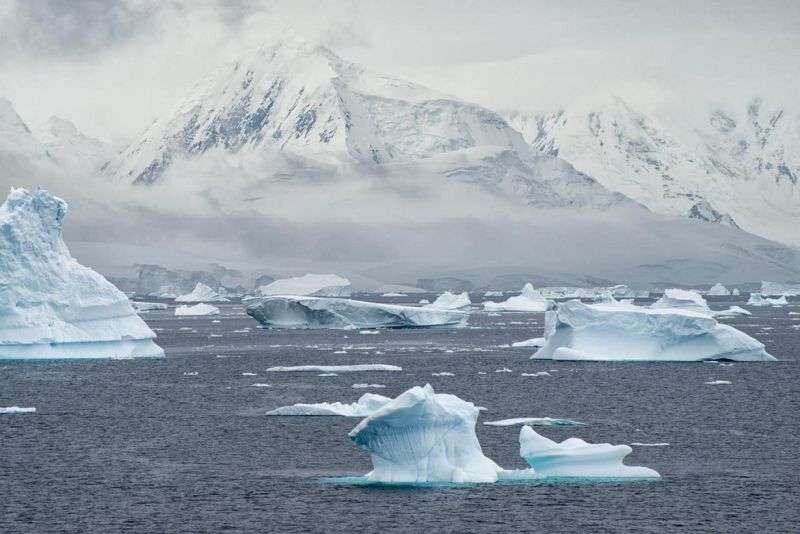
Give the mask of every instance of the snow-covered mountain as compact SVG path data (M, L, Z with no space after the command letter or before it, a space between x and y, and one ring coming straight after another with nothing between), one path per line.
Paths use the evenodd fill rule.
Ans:
M0 98L0 166L5 174L17 174L32 168L51 167L56 163L54 158L17 113L10 101Z
M296 38L275 46L265 47L199 84L174 112L155 121L140 138L106 164L105 171L124 181L147 185L157 182L175 162L221 152L242 157L277 151L305 161L305 165L355 166L363 174L383 166L431 179L472 184L521 199L528 204L605 206L628 201L621 195L612 193L559 159L533 151L518 132L494 111L402 80L376 74L344 60L327 49Z
M60 163L72 169L90 171L96 171L111 155L111 149L109 145L98 139L89 136L79 131L75 124L63 118L52 116L35 132L38 138L50 154Z
M793 245L800 245L800 133L800 114L796 111L768 105L758 98L734 113L712 108L703 120L692 122L683 117L661 120L642 114L619 98L611 98L608 103L590 111L561 110L540 114L512 112L504 114L509 123L521 132L529 143L542 153L559 156L612 190L620 192L658 212L682 215L740 227L750 232Z

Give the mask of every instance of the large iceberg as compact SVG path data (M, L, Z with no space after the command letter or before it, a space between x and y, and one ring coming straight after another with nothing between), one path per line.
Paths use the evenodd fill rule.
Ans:
M389 402L359 423L349 434L352 440L371 455L374 469L364 477L371 481L389 483L453 482L457 483L480 482L496 482L502 469L493 461L484 455L475 432L479 409L473 404L450 394L436 394L430 385L413 387Z
M646 467L623 465L623 459L633 451L628 445L592 444L578 438L570 438L558 443L539 434L527 425L522 427L519 438L521 456L533 469L537 474L549 477L610 478L660 478L659 473Z
M489 311L509 311L532 312L545 312L553 307L552 301L545 299L540 292L534 289L532 284L526 283L520 295L511 297L502 302L495 302L487 301L483 303L484 310Z
M265 415L274 416L332 416L355 417L365 417L372 414L392 400L391 398L376 394L369 393L365 393L356 402L347 404L336 402L330 403L326 402L309 404L303 403L280 407L270 411Z
M757 293L751 293L747 302L747 305L756 306L768 306L787 305L788 303L786 296L782 296L778 298L769 298Z
M104 358L159 357L165 354L154 342L155 334L138 315L125 295L98 273L78 263L71 255L62 238L62 226L67 210L67 203L43 190L33 193L21 188L13 189L0 209L0 359Z
M191 292L175 298L175 302L189 303L204 302L227 302L230 300L224 297L223 297L210 287L199 281Z
M273 327L298 328L391 328L439 326L461 324L466 318L468 314L458 311L368 302L337 298L284 296L261 298L247 306L246 313L262 324Z
M583 304L579 300L557 304L556 310L547 312L545 316L545 343L532 358L567 360L626 360L691 361L719 359L746 361L763 361L775 359L766 352L763 344L744 333L728 325L718 323L711 315L684 308L644 307L618 302L594 304Z
M424 306L426 308L442 309L451 310L455 310L469 307L472 304L468 293L466 292L455 294L449 291L445 291L435 299L435 301Z
M730 292L723 284L717 283L709 289L707 294L711 296L729 296Z
M766 296L800 296L800 284L777 283L777 282L762 281L760 293Z
M351 285L349 279L332 274L307 274L303 276L276 280L269 284L257 288L256 292L257 296L275 296L279 295L290 296L348 297L351 293Z
M709 315L713 313L709 307L705 299L696 291L671 288L673 289L666 289L662 297L652 304L652 308L677 309L689 310Z

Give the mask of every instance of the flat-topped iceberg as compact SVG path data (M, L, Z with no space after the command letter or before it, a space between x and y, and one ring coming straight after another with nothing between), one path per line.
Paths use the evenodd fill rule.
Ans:
M71 255L62 238L62 226L67 210L67 203L43 190L32 193L22 188L13 189L0 209L0 359L120 358L164 356L163 350L154 343L155 334L137 314L126 295L96 272L78 263Z
M710 315L684 308L644 307L623 303L583 304L577 300L557 304L556 310L547 312L545 319L545 344L532 356L537 359L582 360L694 361L721 359L744 361L766 361L775 359L766 352L762 343L729 325L721 324Z
M707 294L711 296L729 296L731 293L725 286L720 283L717 283L709 289Z
M374 469L364 477L368 480L387 483L408 483L453 482L457 483L496 482L502 469L493 461L484 455L474 429L480 411L476 406L453 395L435 393L430 385L413 387L389 402L359 423L349 434L356 444L371 455Z
M760 293L765 296L800 296L800 284L778 283L776 282L762 281Z
M679 309L694 311L700 313L709 314L713 313L709 307L705 299L696 291L671 288L673 289L666 289L662 297L652 304L652 308Z
M202 302L228 302L229 299L219 295L217 292L207 285L199 281L190 293L179 296L175 298L175 302L189 303Z
M533 469L537 474L549 477L610 478L660 478L659 473L646 467L623 465L624 458L633 451L628 445L592 444L578 438L569 438L559 443L542 436L527 425L522 427L519 438L521 456Z
M435 301L424 306L426 308L442 309L451 310L455 310L469 307L471 305L471 301L468 292L463 292L459 294L455 294L449 291L445 291L435 299Z
M508 311L531 312L543 312L553 308L553 303L542 296L541 292L534 289L532 284L526 283L522 290L521 294L517 296L513 296L502 302L495 302L487 301L483 303L484 310L489 311Z
M399 328L442 326L461 324L468 315L462 311L368 302L336 298L286 296L265 297L247 305L246 313L263 325L286 328Z
M276 280L267 285L258 287L256 291L257 296L274 296L278 295L291 296L347 297L349 297L352 290L350 281L346 278L341 277L334 274L307 274L303 276Z
M356 402L347 404L336 402L331 403L325 402L308 404L304 403L300 403L289 406L280 407L270 411L265 415L274 416L332 416L355 417L365 417L370 415L392 400L391 398L380 395L369 393L365 393Z
M200 303L192 306L184 305L176 307L174 314L176 316L199 316L216 315L220 313L220 309L210 304Z
M754 306L770 306L787 305L788 303L786 296L782 296L777 298L769 298L757 293L751 293L747 302L747 305Z

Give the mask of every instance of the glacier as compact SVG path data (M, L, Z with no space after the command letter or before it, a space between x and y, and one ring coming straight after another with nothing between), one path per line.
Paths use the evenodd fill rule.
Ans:
M246 306L246 313L263 325L274 327L293 328L330 328L334 329L365 328L394 328L444 326L462 324L468 315L461 311L368 302L339 298L284 296L274 296L260 299Z
M308 296L331 297L349 297L352 290L350 280L333 274L308 274L298 277L275 280L269 284L258 287L256 291L257 296Z
M771 298L765 297L761 294L757 293L751 293L748 300L746 304L752 306L770 306L787 305L788 303L786 296L782 296L777 298Z
M30 192L23 188L12 189L0 212L0 359L108 358L163 357L165 352L154 343L155 334L137 314L126 295L96 272L78 263L72 256L62 238L62 227L68 207L66 202L44 190Z
M743 361L768 361L776 359L766 352L763 344L744 333L728 325L718 323L711 315L684 308L646 307L616 302L612 303L584 304L579 301L568 301L557 305L555 310L547 312L545 316L545 344L531 357L538 359L619 361L624 360L647 361L693 361L723 359Z
M463 292L459 294L455 294L449 291L445 291L434 300L434 302L427 304L423 307L427 308L453 310L467 308L471 305L471 301L468 292Z
M336 402L330 403L326 402L309 404L303 403L299 403L289 406L285 406L277 408L266 413L266 415L273 416L333 416L356 417L365 417L372 414L392 400L391 398L376 394L368 393L364 393L356 402L347 404Z
M592 444L578 438L570 438L558 443L537 433L531 426L522 426L519 437L521 456L537 473L548 477L611 478L660 478L659 474L650 468L623 464L624 457L631 453L632 449L628 445Z
M474 404L449 394L437 394L428 383L423 387L415 386L400 395L360 422L348 435L358 446L370 454L374 469L364 477L370 481L388 483L412 483L445 482L463 483L496 482L502 469L493 461L484 455L475 432L479 410Z
M192 306L183 305L176 307L174 314L176 316L197 316L218 315L220 312L219 308L209 304L203 303L199 303Z
M199 281L190 293L181 295L174 299L177 302L185 303L208 302L228 302L230 299L220 296L217 292L207 285Z
M520 295L511 297L502 302L495 302L487 301L482 304L485 311L507 311L530 312L545 312L553 307L553 303L542 296L541 292L534 289L532 284L526 283L523 288Z

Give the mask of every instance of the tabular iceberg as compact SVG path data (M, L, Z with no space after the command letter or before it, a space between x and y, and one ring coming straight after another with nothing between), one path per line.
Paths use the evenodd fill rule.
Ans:
M752 293L747 301L747 305L756 306L768 306L787 305L788 303L786 296L782 296L778 298L767 298L760 294L756 293Z
M412 387L359 423L349 434L352 440L371 455L374 469L365 476L370 481L401 483L448 482L464 483L475 482L496 482L502 469L492 460L484 456L474 428L480 411L475 405L450 394L436 394L430 385Z
M460 324L466 319L467 313L454 310L447 310L367 302L338 298L283 296L261 298L247 306L246 313L262 324L275 327L294 328L397 328L441 326Z
M256 290L257 296L273 296L280 295L303 296L338 297L348 297L351 293L351 285L349 279L332 274L307 274L303 276L276 280L266 286L261 286Z
M67 211L67 203L43 190L31 193L21 188L12 190L6 201L0 208L0 359L105 358L140 357L159 357L165 354L154 342L155 334L137 314L127 297L101 275L77 262L71 255L62 238L62 224Z
M468 307L472 304L468 292L463 292L459 294L455 294L449 291L445 291L435 299L435 301L423 307L427 308L454 310Z
M534 289L532 284L526 283L520 295L511 297L505 301L497 303L489 301L483 303L484 310L489 311L509 311L532 312L545 312L553 307L552 301L545 299L540 292Z
M221 296L209 286L199 281L191 292L175 298L175 302L184 302L188 303L201 302L227 302L230 300Z
M646 467L623 465L623 458L633 451L628 445L590 444L579 438L570 438L559 443L542 436L526 425L521 428L519 439L521 456L534 470L537 474L549 477L569 477L590 478L594 477L611 478L660 478L659 473Z
M366 393L359 398L357 402L346 404L339 402L327 403L327 402L308 404L302 403L276 408L265 415L274 416L333 416L356 417L365 417L372 414L392 400L391 398L376 394Z
M533 358L567 360L625 360L690 361L721 359L744 361L776 360L766 352L763 344L731 326L719 323L710 315L682 308L644 307L621 303L585 304L578 301L569 301L558 304L556 310L547 312L545 319L545 345L534 354Z

